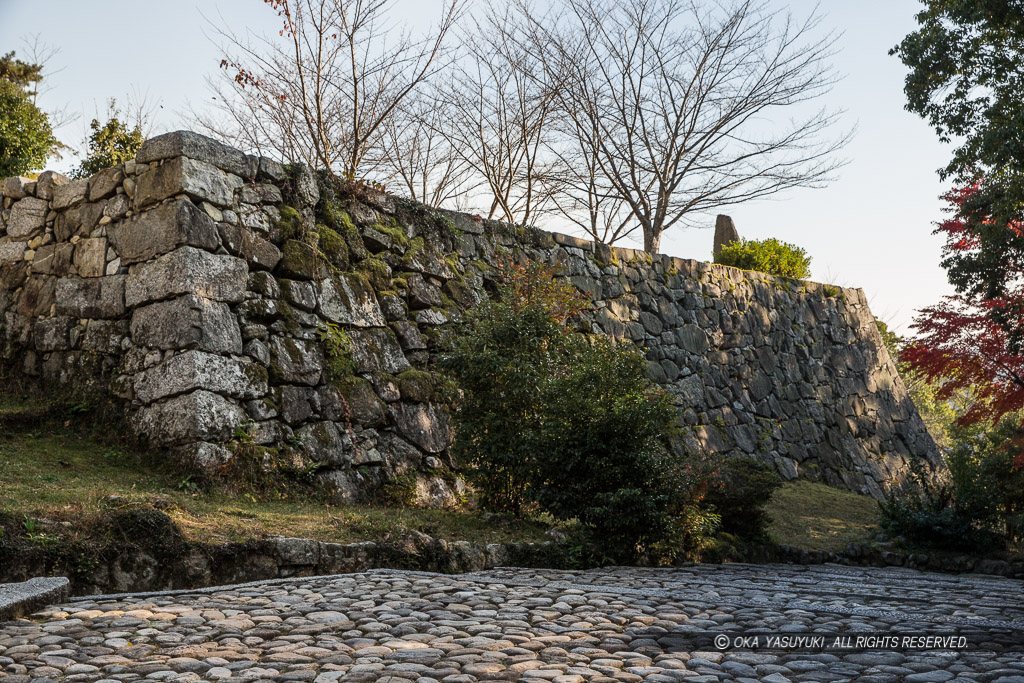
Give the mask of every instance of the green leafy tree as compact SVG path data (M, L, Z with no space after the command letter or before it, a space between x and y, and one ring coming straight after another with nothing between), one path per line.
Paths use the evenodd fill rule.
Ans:
M24 90L15 83L7 80L0 80L0 177L26 174L31 170L42 166L58 144L46 115L33 104Z
M26 62L16 59L13 51L0 57L0 177L21 175L44 165L48 157L61 147L54 135L48 116L35 105L34 100L42 75L43 65Z
M90 124L91 133L87 140L87 155L78 168L71 173L75 177L88 177L102 169L121 164L134 158L144 140L141 123L137 123L131 128L123 121L115 100L111 100L108 106L108 120L101 124L98 119L93 119Z
M645 378L645 358L636 348L574 331L570 323L586 303L567 281L553 279L551 268L535 264L505 267L498 298L476 307L466 333L458 336L443 363L463 391L457 407L455 454L470 467L470 477L485 508L517 513L537 508L563 520L577 520L584 530L584 542L593 558L630 562L643 555L652 560L670 559L713 530L712 516L698 512L701 487L688 463L667 448L676 412L668 396Z
M810 276L810 258L804 249L774 238L762 240L741 240L725 245L715 257L714 262L747 270L757 271L779 276L802 279Z
M987 308L987 314L1007 331L1011 352L1019 352L1024 342L1024 301L1020 289L1021 264L1024 260L1024 235L1018 222L1024 217L1024 76L1024 6L1012 0L926 0L925 9L915 16L920 27L891 51L911 70L905 79L906 108L926 119L934 128L942 141L956 144L949 164L939 171L940 178L953 180L963 193L958 204L958 218L964 222L953 248L946 248L943 264L957 292L971 300L988 300L998 303Z
M39 83L42 79L43 65L25 62L15 58L15 52L12 51L0 57L0 80L11 82L23 89L30 97L35 95Z

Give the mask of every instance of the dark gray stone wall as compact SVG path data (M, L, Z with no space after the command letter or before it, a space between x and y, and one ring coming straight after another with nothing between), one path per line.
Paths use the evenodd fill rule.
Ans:
M343 500L359 500L388 479L415 480L418 498L437 506L455 502L463 487L448 451L452 436L447 413L437 400L432 368L442 335L492 289L499 258L527 258L561 265L560 273L595 302L586 320L593 331L644 348L651 378L671 392L679 408L683 449L762 457L788 478L803 476L880 497L890 482L904 478L913 457L938 465L940 458L880 340L862 291L782 279L712 264L616 248L433 209L364 188L338 197L300 168L291 174L274 161L253 157L193 133L176 132L147 141L135 161L75 182L48 172L35 181L5 179L0 220L0 361L8 377L18 376L46 391L85 384L123 404L136 433L201 470L221 471L242 455L319 473ZM336 229L316 228L318 214ZM347 354L338 354L340 338L347 340Z

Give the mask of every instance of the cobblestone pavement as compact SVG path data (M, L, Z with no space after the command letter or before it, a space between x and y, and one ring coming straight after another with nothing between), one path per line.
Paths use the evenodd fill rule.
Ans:
M736 564L667 569L608 569L574 572L506 568L458 576L384 570L341 576L291 579L178 593L90 597L47 609L26 620L0 624L0 679L7 683L46 679L72 681L223 681L269 679L280 681L405 681L457 683L490 680L567 683L586 681L712 682L721 681L935 681L1024 682L1024 582L991 577L929 574L905 570L846 567ZM973 633L971 645L953 650L765 650L715 649L711 644L714 634L747 635L754 631L795 636L802 633L864 635Z

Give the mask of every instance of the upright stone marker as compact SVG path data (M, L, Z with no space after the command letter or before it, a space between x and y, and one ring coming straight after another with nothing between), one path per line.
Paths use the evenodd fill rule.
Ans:
M717 215L716 222L713 249L713 254L716 258L720 253L723 247L733 242L739 241L740 237L733 221L730 216L724 215Z

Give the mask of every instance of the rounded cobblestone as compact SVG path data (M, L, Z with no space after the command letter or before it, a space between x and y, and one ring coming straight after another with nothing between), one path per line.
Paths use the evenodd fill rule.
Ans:
M49 608L26 619L0 624L0 678L6 683L49 680L95 682L166 681L175 683L257 681L452 683L499 680L529 683L630 682L817 681L1024 682L1024 604L1020 599L1024 582L985 576L929 574L899 569L858 569L835 566L749 565L733 564L664 569L615 568L576 572L524 569L500 569L455 576L385 570L330 577L301 578L187 592L83 598ZM792 651L699 650L681 645L696 635L739 634L756 630L781 634L946 633L968 631L1016 648L975 645L960 650Z

